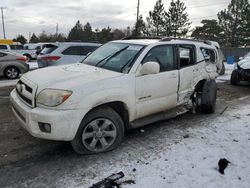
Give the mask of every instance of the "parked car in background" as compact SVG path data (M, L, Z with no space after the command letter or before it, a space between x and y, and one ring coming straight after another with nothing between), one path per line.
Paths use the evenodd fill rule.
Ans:
M15 79L19 77L19 74L27 72L29 70L29 66L27 63L27 59L26 57L19 54L16 54L9 52L0 51L0 76L4 76L9 79Z
M26 56L28 62L29 61L32 59L35 59L37 57L36 50L26 50L22 47L20 47L24 45L14 45L4 44L0 44L0 49L1 51L12 52L23 55L24 56Z
M30 43L24 44L24 49L31 50L36 50L36 54L39 55L39 54L47 44L55 44L53 43L45 43L39 42L41 43Z
M232 73L231 76L231 80L230 78L231 84L236 85L240 84L241 81L245 81L250 82L250 52L245 55L245 56L240 58L240 61L235 64L235 68Z
M39 69L40 68L51 66L55 66L69 64L76 63L81 61L90 53L97 49L102 44L92 43L71 42L58 42L60 43L56 43L46 44L44 48L40 53L38 56L37 61Z

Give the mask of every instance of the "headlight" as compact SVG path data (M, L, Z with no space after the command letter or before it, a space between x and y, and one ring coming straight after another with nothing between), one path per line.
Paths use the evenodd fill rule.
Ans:
M46 106L53 107L57 106L61 104L65 101L71 96L72 92L72 91L65 90L53 89L43 89L38 95L36 99L36 101L37 105L41 105Z

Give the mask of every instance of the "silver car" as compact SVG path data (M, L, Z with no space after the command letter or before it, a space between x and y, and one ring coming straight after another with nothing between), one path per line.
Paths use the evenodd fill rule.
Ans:
M61 42L59 43L47 44L43 50L40 53L37 59L38 67L41 68L49 66L53 66L69 64L76 63L82 61L87 55L97 49L102 44L92 43L72 42Z
M3 76L9 79L15 79L19 77L19 74L21 74L29 71L29 66L27 62L27 58L26 57L19 54L17 54L9 52L0 51L0 76Z

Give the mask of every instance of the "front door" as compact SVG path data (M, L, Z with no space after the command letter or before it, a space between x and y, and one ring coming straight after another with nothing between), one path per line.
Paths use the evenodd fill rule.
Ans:
M176 106L177 100L178 81L179 77L176 63L175 53L174 50L174 46L168 45L162 45L153 48L149 51L142 62L142 64L150 61L154 61L160 64L160 71L158 74L144 75L140 75L136 77L136 99L137 119L145 116L163 111L171 108Z

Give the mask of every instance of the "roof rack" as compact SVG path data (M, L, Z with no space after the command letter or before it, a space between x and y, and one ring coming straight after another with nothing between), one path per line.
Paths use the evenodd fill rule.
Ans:
M208 45L212 45L212 43L210 41L206 40L192 39L179 38L171 37L167 37L163 38L159 41L168 41L175 40L188 41L199 42L204 43Z
M158 39L159 40L163 38L161 37L154 36L152 37L141 37L131 36L127 36L129 37L125 37L120 40L132 40L136 39L134 40L139 39Z

